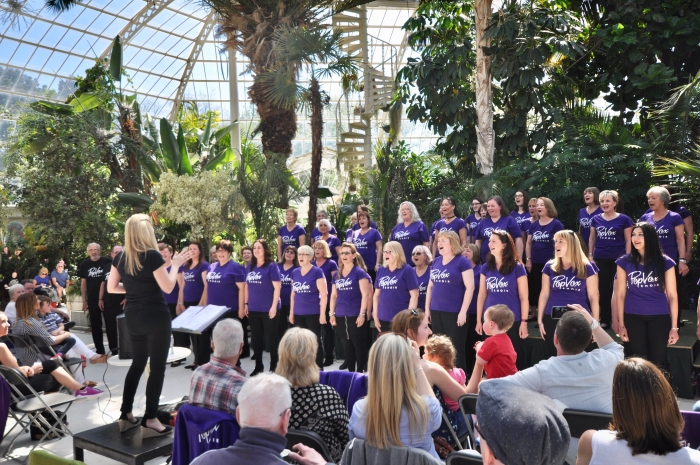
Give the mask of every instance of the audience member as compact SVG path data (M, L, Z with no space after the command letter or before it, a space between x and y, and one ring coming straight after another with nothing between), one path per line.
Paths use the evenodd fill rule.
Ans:
M681 446L681 437L684 424L673 389L662 372L652 363L640 358L631 358L620 362L614 372L612 395L612 422L609 430L587 431L580 438L578 449L577 465L628 464L654 464L695 465L700 464L700 451Z
M429 338L425 347L424 359L438 364L458 383L463 386L466 381L466 375L462 369L455 366L456 350L452 342L447 336L440 335ZM455 412L459 410L459 405L456 401L444 394L443 398L447 406L451 411Z
M17 298L25 292L25 287L21 284L14 284L8 290L10 301L7 305L4 311L7 316L8 320L11 326L13 324L16 318L16 302Z
M119 346L116 317L124 312L125 300L124 294L114 294L107 291L107 283L109 279L110 270L105 275L100 288L100 300L104 303L103 310L103 314L110 354L114 355L118 355L118 348ZM119 245L114 245L110 253L112 261L116 255L123 250L123 246Z
M289 425L294 429L312 431L319 434L328 447L333 460L339 461L348 440L348 413L343 401L333 387L319 384L319 369L315 359L318 349L318 336L306 328L294 327L286 332L279 344L279 362L276 370L277 374L286 378L292 384L292 412Z
M191 465L251 464L260 465L283 465L287 463L282 459L280 454L286 447L287 442L285 435L287 434L292 407L290 384L285 378L274 374L261 374L248 380L238 394L238 406L236 410L236 417L241 428L240 437L235 444L226 448L206 452L193 461Z
M66 296L66 290L69 284L69 277L68 272L65 271L65 262L61 259L56 265L54 270L50 274L51 283L57 293L58 298L61 299Z
M573 310L565 313L557 324L554 337L554 343L557 349L557 356L541 361L536 365L506 378L510 381L546 395L561 402L569 408L609 413L613 411L612 398L612 384L615 367L623 358L623 347L615 342L582 306L576 304L568 306ZM599 348L590 352L585 352L592 335Z
M79 275L81 279L81 291L83 306L83 311L88 311L94 345L97 353L101 354L105 354L105 350L103 341L102 322L102 314L104 310L104 301L100 299L100 289L106 275L110 270L112 261L109 257L100 257L101 249L100 244L92 243L87 246L87 251L89 258L82 262L79 269Z
M476 406L476 413L481 440L481 451L484 465L509 465L513 464L542 465L563 464L570 441L570 434L567 422L560 413L560 409L552 399L502 379L488 380L482 384Z
M213 354L209 362L199 367L195 370L190 383L189 402L196 406L235 414L238 394L246 380L246 374L240 367L236 366L243 347L243 330L240 322L230 318L219 321L214 327L212 344Z
M432 390L421 364L418 345L402 334L388 333L379 337L370 350L368 366L368 396L355 403L350 421L349 431L351 439L356 437L365 440L369 445L382 449L390 447L412 447L424 450L439 459L430 433L439 428L442 418L442 412L440 404Z
M50 281L48 268L44 267L41 267L38 274L34 277L33 282L35 287L49 287L51 283Z

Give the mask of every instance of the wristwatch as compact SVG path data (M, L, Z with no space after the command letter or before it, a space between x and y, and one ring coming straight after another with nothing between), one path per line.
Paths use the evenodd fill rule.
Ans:
M594 330L599 327L600 327L600 325L599 321L594 319L592 323L591 324L591 329Z

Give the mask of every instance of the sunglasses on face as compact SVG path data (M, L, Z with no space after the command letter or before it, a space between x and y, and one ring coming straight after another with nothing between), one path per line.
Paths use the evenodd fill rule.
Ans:
M424 254L421 252L414 252L413 251L412 256L419 256Z

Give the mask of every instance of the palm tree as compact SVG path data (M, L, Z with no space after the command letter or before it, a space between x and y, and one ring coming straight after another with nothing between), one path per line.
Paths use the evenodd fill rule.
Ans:
M478 143L476 155L477 167L482 174L489 174L493 171L494 155L493 106L491 63L491 57L485 54L483 47L490 46L490 40L483 38L492 16L491 8L492 4L491 0L475 0L476 32L476 55L477 59L476 80L477 125L476 130Z

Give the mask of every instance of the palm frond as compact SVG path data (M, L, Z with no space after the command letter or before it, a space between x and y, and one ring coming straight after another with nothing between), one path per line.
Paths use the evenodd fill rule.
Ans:
M73 7L83 2L83 0L46 0L46 5L49 10L54 13L58 14L69 10Z
M279 68L262 73L256 79L263 85L265 97L274 105L286 109L296 109L304 99L305 91L303 87L298 84L292 72L287 68Z

